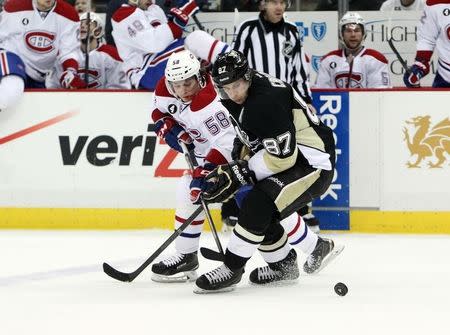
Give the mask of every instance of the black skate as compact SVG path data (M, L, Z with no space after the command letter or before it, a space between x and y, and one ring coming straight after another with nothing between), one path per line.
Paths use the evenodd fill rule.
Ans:
M158 263L152 265L152 270L153 274L151 280L158 282L179 282L194 281L197 277L196 271L199 266L197 252L192 253L184 254L178 253L163 260Z
M259 267L253 270L250 274L249 278L251 283L260 285L276 283L283 281L292 281L298 279L299 275L299 269L297 263L297 255L294 249L291 249L286 258L278 262L263 267Z
M211 293L226 292L234 290L237 283L239 283L244 272L243 268L234 271L230 269L224 264L215 269L200 276L196 281L196 288L194 289L194 293Z
M345 246L335 246L333 240L319 237L314 250L308 257L305 263L303 268L306 273L310 274L314 274L319 272L331 261L342 252Z

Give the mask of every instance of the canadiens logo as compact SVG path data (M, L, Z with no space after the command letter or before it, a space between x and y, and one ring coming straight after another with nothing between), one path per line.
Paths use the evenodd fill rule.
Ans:
M38 31L30 31L25 36L25 42L28 48L38 53L48 53L54 50L54 43L56 35L48 32Z
M358 73L353 73L349 74L348 72L343 72L345 73L338 73L335 77L335 83L337 88L362 88L362 74Z
M450 25L447 25L446 29L447 37L450 41Z
M445 118L439 122L430 129L431 123L431 116L427 115L423 116L418 116L404 122L408 125L403 128L404 138L411 156L416 156L415 162L408 161L406 164L408 168L421 168L420 163L427 157L433 158L434 162L430 160L427 165L431 168L442 168L447 159L446 155L450 155L450 118ZM413 136L410 136L408 126L413 128L415 132Z

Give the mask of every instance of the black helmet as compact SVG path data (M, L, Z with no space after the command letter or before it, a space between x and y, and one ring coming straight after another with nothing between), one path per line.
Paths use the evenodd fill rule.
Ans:
M226 53L219 55L213 65L212 74L213 80L217 87L221 87L224 85L234 82L241 78L248 80L252 79L251 78L251 71L249 67L248 62L244 54L239 51L233 50Z

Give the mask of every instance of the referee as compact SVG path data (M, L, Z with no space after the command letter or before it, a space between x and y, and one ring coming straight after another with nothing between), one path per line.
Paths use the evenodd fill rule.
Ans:
M309 82L309 64L306 59L306 55L300 41L300 37L297 27L293 24L284 20L284 13L290 5L290 0L262 0L258 18L246 20L239 26L233 48L243 53L248 60L250 67L258 71L267 73L290 84L308 105L310 109L314 112ZM298 211L306 223L314 232L319 232L319 222L312 213L310 206L305 206ZM222 206L222 221L229 225L230 218L237 217L234 201L230 201Z
M285 21L283 17L286 10L290 4L290 0L262 0L261 4L262 8L258 18L244 21L237 30L237 35L232 49L241 51L247 58L251 67L258 71L267 73L290 84L309 105L312 102L308 76L309 76L309 65L306 59L306 56L301 44L299 34L297 28L294 24Z

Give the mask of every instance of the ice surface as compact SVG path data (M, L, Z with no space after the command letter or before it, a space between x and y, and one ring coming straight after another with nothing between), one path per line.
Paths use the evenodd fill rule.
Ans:
M43 334L47 335L136 334L272 334L347 334L450 334L450 236L382 235L340 234L331 236L346 246L342 254L317 276L302 274L297 284L278 287L256 287L248 284L248 275L253 268L264 263L258 255L249 261L245 277L234 292L212 295L197 295L192 292L193 284L163 284L150 281L150 266L132 283L117 282L102 273L101 264L105 261L122 271L133 271L170 235L169 231L147 230L139 231L0 231L0 335ZM348 296L340 297L335 294L333 288L336 282L345 282L349 288ZM215 248L212 236L207 232L202 238L201 245ZM219 264L201 259L201 274ZM222 243L226 245L227 235L221 235ZM300 255L299 266L303 264L304 256Z

